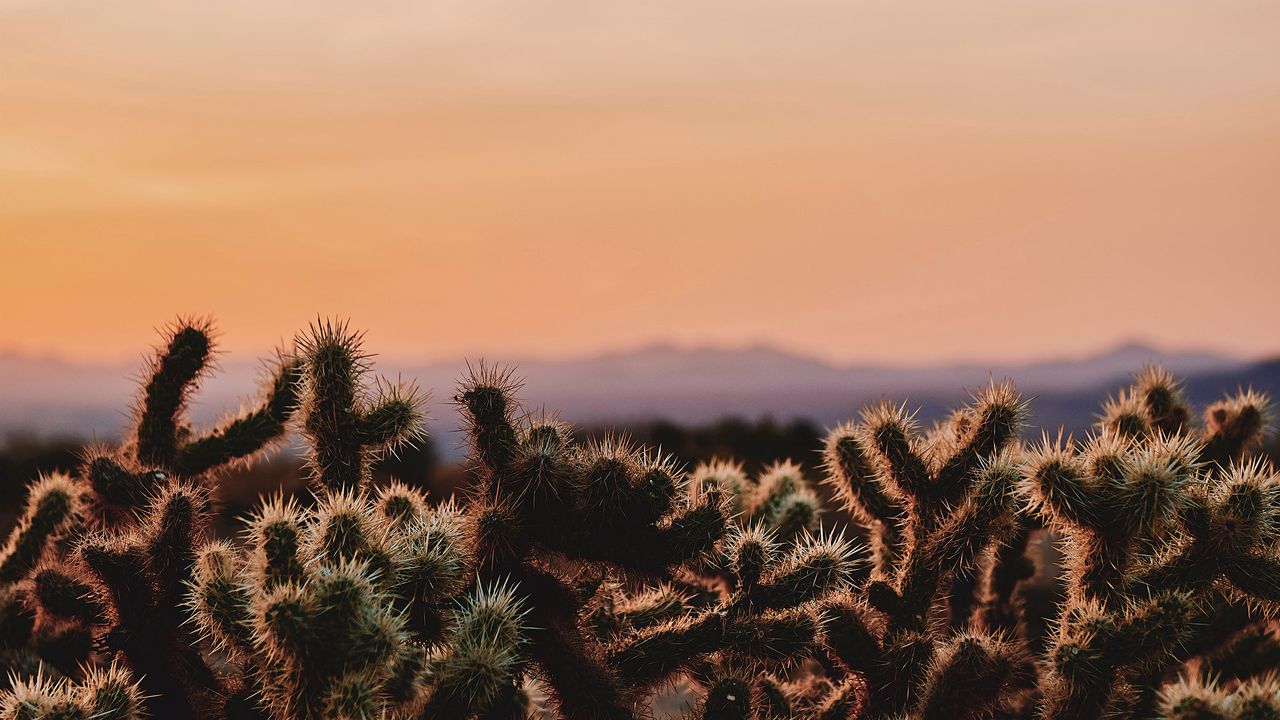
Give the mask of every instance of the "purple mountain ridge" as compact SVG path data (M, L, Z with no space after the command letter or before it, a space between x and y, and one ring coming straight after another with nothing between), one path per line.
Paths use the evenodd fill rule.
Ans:
M1189 388L1200 391L1199 377L1215 377L1224 386L1203 390L1214 397L1241 384L1274 391L1280 371L1273 366L1210 353L1165 351L1139 344L1126 344L1091 357L1015 364L969 363L919 367L872 365L836 365L768 347L737 349L680 349L662 345L580 359L515 361L517 375L527 379L521 394L532 408L544 407L577 424L618 424L659 418L686 424L706 423L726 416L791 418L804 417L826 425L854 416L862 405L884 397L922 407L922 417L934 417L992 379L1011 378L1026 395L1037 396L1034 421L1078 427L1086 423L1101 401L1146 363L1157 362L1189 381ZM106 440L116 438L128 421L128 410L137 386L137 366L80 363L0 354L0 434L63 435ZM456 415L448 400L465 369L465 361L406 364L379 359L377 366L386 377L412 380L431 393L429 429L447 456L456 453ZM261 368L257 362L223 358L220 371L208 378L192 403L196 423L211 423L254 393Z

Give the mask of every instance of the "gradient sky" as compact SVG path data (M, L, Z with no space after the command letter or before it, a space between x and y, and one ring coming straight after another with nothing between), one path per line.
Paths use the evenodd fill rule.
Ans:
M131 358L154 340L153 328L178 313L213 313L230 350L260 352L319 314L345 316L370 331L370 346L393 357L566 356L659 342L721 345L768 343L830 359L910 362L1084 354L1129 338L1257 355L1280 350L1280 2L1048 1L661 0L644 2L533 0L219 0L0 0L0 348L90 359Z

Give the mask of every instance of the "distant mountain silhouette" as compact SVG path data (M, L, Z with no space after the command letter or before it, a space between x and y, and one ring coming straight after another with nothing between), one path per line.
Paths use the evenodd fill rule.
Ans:
M1034 421L1075 431L1088 425L1103 400L1146 363L1157 362L1184 378L1193 400L1202 404L1241 384L1280 395L1280 360L1252 362L1207 353L1167 352L1139 344L1127 344L1090 357L1018 364L968 363L930 367L840 366L767 347L739 349L683 349L662 345L587 358L558 361L536 360L517 363L517 374L528 379L522 394L534 408L544 406L579 424L616 424L660 418L680 423L706 423L725 416L790 418L805 417L827 425L855 415L863 404L884 397L920 407L922 420L935 417L992 379L1012 378L1023 392L1036 396ZM128 405L136 388L137 366L83 364L0 354L0 433L64 434L105 439L115 437L127 422ZM377 365L385 375L415 380L434 395L430 404L431 429L446 455L457 445L456 416L448 401L465 366L463 362L408 365L382 361ZM210 422L254 392L257 364L228 359L220 372L209 379L194 402L195 421Z

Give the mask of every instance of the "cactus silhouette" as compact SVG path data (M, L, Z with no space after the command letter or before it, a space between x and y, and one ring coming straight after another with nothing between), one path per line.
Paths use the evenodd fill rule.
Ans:
M360 334L337 321L317 321L275 362L258 402L204 433L190 427L184 409L214 356L208 322L178 321L148 365L129 434L118 447L92 447L77 472L37 477L0 556L0 718L161 718L307 720L326 718L632 720L675 701L689 720L979 720L1251 720L1280 717L1280 475L1257 452L1269 422L1268 398L1246 390L1212 404L1197 418L1171 374L1149 367L1104 405L1097 427L1080 440L1059 435L1024 444L1029 404L1007 383L991 384L943 421L921 429L905 406L882 401L828 432L819 479L788 459L751 474L727 457L691 467L618 434L585 440L561 419L525 409L513 373L480 363L461 380L454 397L470 447L471 483L458 498L435 498L398 481L372 482L375 460L423 436L423 397L414 387L377 378ZM293 428L305 439L310 493L262 498L237 538L218 538L209 528L221 467L251 460ZM1035 567L1030 549L1057 540L1063 567ZM1033 608L1024 589L1056 582L1062 594Z
M146 369L130 433L119 448L91 447L76 476L50 475L31 485L26 512L11 535L0 564L0 609L6 629L1 656L18 690L31 697L30 708L61 707L90 691L75 689L72 679L120 682L136 677L138 698L117 716L133 717L140 707L157 716L196 716L219 712L225 691L186 625L182 606L192 559L208 520L208 492L218 467L247 460L282 437L296 400L298 362L283 353L274 364L258 404L242 409L205 434L196 433L184 417L188 397L207 373L213 352L212 328L207 321L179 321L164 331L165 339ZM80 667L97 659L118 661L107 675L87 673Z
M1130 387L1107 403L1096 434L1081 443L1043 441L1029 458L1022 488L1031 508L1068 537L1069 592L1045 677L1045 718L1087 718L1125 714L1142 718L1153 714L1163 679L1198 655L1208 655L1272 615L1267 606L1280 598L1280 566L1275 551L1276 472L1259 459L1245 459L1266 426L1267 398L1247 390L1207 408L1203 427L1195 427L1180 387L1169 373L1147 367Z

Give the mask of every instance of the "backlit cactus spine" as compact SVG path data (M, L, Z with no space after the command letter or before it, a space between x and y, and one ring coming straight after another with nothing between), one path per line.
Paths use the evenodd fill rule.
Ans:
M39 670L32 676L16 680L13 687L0 700L0 716L7 720L140 720L144 717L142 693L127 671L115 664L106 667L89 669L81 681L73 683L63 679L52 679Z
M22 582L1 592L6 598L19 598L35 620L25 648L8 647L3 655L17 677L50 677L57 672L80 675L79 665L93 660L93 649L121 661L119 672L132 672L141 682L140 696L153 714L195 714L218 707L222 691L177 611L197 539L206 523L207 474L222 465L249 458L281 437L296 399L297 362L283 355L276 365L259 404L236 413L210 432L198 435L183 418L188 397L205 374L212 352L211 328L206 321L180 321L166 330L166 338L147 370L136 407L134 426L120 449L90 448L77 478L50 477L33 485L32 508L12 539L0 569L7 583ZM32 665L31 651L47 665ZM5 633L8 645L19 633Z
M824 452L827 486L869 539L870 557L826 526L819 492L796 463L780 462L751 478L729 459L686 472L674 459L614 436L581 443L567 424L523 410L509 375L481 367L464 380L457 396L471 442L477 483L463 502L434 502L398 481L374 487L369 470L378 454L414 440L421 430L420 398L414 390L371 379L359 336L332 322L316 324L297 341L301 356L280 360L258 405L201 436L183 420L185 405L211 354L207 325L180 322L157 353L145 382L132 432L121 448L91 450L78 476L50 475L33 484L23 514L0 552L0 657L12 687L0 693L0 719L187 717L208 720L355 718L516 720L534 711L532 700L547 695L551 712L570 720L646 718L656 691L673 684L690 692L690 717L705 720L1078 720L1254 720L1278 717L1280 657L1280 476L1254 452L1268 423L1267 398L1249 391L1217 402L1197 422L1171 375L1150 368L1108 405L1094 435L1020 446L1026 407L1010 385L994 385L926 433L901 406L878 404L830 433ZM268 498L249 519L243 543L209 538L206 529L217 467L248 458L280 436L291 416L307 439L315 498ZM1032 574L1026 548L1044 526L1065 541L1064 593L1043 654L1029 651L1018 587Z
M1026 417L1026 406L1010 384L988 386L969 407L963 408L926 438L918 434L913 418L902 406L882 403L865 410L860 423L839 426L828 437L825 456L829 484L850 512L868 524L874 556L874 572L860 594L849 594L828 603L827 647L838 667L862 677L862 684L846 684L850 692L865 692L861 714L874 719L904 713L923 718L974 718L1022 711L1028 690L1035 686L1034 667L1019 641L986 630L971 615L971 605L946 601L948 593L960 587L971 593L975 585L958 581L999 571L993 549L1017 534L1020 523L1014 488L1022 473L1017 441ZM990 580L977 586L998 587Z
M1171 375L1148 367L1129 388L1107 404L1096 434L1083 443L1044 441L1027 462L1022 489L1032 510L1068 538L1069 593L1058 627L1043 688L1043 715L1047 720L1123 716L1145 717L1154 712L1162 683L1185 662L1202 654L1211 662L1217 648L1274 614L1273 606L1280 598L1280 557L1276 556L1278 481L1274 469L1245 455L1256 445L1266 425L1267 398L1247 391L1210 407L1203 428L1192 426L1192 415ZM1260 653L1275 641L1260 635Z
M226 543L213 543L200 550L188 605L194 624L237 661L240 676L227 684L240 689L235 699L247 717L256 712L280 720L383 717L467 717L502 701L521 669L525 609L513 585L498 581L474 583L471 521L450 503L431 508L422 494L397 482L377 489L368 485L368 466L378 451L412 439L421 431L420 397L378 382L376 394L368 391L358 337L335 323L321 323L299 340L304 371L300 418L308 440L316 497L315 507L304 509L284 497L268 501L249 521L249 552L243 556Z
M707 719L747 718L764 711L761 683L773 673L798 675L795 684L813 680L805 664L820 655L824 620L820 601L850 589L866 572L859 549L839 535L819 529L820 502L798 465L790 462L774 463L756 479L749 478L738 464L718 460L693 469L685 489L693 499L704 493L718 493L732 516L728 534L714 552L683 567L671 586L635 595L614 592L596 615L596 626L610 638L610 659L628 686L645 691L673 681L681 674L706 690L698 714ZM796 709L781 689L772 698L773 711L787 717Z
M601 591L612 574L655 580L670 579L677 567L714 549L728 522L720 493L714 489L694 497L684 492L685 476L671 460L615 437L583 445L575 443L566 424L525 414L514 396L518 386L507 373L481 367L463 382L455 398L467 423L478 480L468 511L476 527L476 549L482 577L512 578L528 603L530 631L526 653L533 671L543 678L557 710L568 718L636 718L644 684L621 671L603 639L582 623L599 606Z
M84 489L79 483L60 472L40 478L29 486L26 506L0 554L0 670L8 681L30 676L40 670L41 662L70 670L87 655L89 638L87 630L80 624L55 622L41 617L32 609L26 579L31 572L55 555L54 542L70 538L83 519Z

